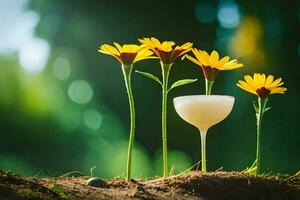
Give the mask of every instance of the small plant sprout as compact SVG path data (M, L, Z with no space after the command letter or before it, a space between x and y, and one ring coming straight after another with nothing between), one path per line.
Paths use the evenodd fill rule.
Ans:
M90 177L87 181L87 185L95 187L101 187L105 185L106 184L105 181L97 177L95 177L93 172L96 168L96 166L95 166L90 169L91 179Z
M91 177L94 177L94 173L93 172L96 168L96 166L93 166L90 170Z
M287 89L286 87L280 87L284 84L281 77L275 80L273 75L268 75L266 78L266 74L254 73L253 78L249 75L245 75L244 78L245 81L239 80L237 86L246 91L258 96L258 102L253 101L253 105L256 113L257 125L257 142L256 159L252 166L245 171L258 176L261 172L261 168L260 170L261 164L261 132L262 122L263 116L266 111L270 110L271 107L267 107L268 98L270 94L284 94Z
M163 176L166 177L168 176L168 167L167 146L167 98L170 91L176 87L190 83L194 82L198 79L186 79L177 81L169 87L168 83L170 70L174 63L176 59L191 50L193 43L188 42L180 46L173 47L176 43L172 41L168 41L160 42L157 38L151 37L153 38L147 38L139 39L139 41L148 48L153 51L160 60L161 67L162 73L162 82L155 76L147 72L135 71L155 81L161 85L162 89L162 132L163 154Z
M186 58L193 62L194 63L200 66L203 72L205 79L206 91L206 95L211 95L212 87L215 80L220 71L229 70L239 68L243 66L244 65L240 63L235 59L229 61L229 56L226 56L221 59L219 59L219 55L217 51L212 51L210 55L205 51L199 50L195 48L192 51L195 57L195 58L188 55L187 54L182 57L182 59Z
M121 63L121 67L123 74L128 96L130 111L131 123L129 140L128 153L127 161L126 178L127 182L131 180L131 172L132 154L134 142L135 130L135 111L134 100L132 91L131 86L131 75L133 64L141 60L152 58L153 52L143 46L145 45L126 44L122 46L117 43L114 43L114 46L104 44L100 46L99 52L109 55L113 56L115 58Z

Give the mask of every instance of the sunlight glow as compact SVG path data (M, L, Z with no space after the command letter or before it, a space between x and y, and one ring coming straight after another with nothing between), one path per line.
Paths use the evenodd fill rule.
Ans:
M13 0L15 1L7 0L1 0L0 13L0 22L1 26L0 33L0 55L9 55L14 53L25 43L33 37L34 33L34 29L38 22L40 17L36 12L32 11L25 11L26 5L28 1L26 0Z
M44 68L48 60L50 53L50 47L47 41L43 39L39 38L33 38L27 42L23 45L21 47L19 51L19 62L23 69L30 74L37 74L41 72Z

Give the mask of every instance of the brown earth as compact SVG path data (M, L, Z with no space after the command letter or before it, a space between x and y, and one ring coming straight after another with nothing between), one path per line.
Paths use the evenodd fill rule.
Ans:
M134 180L131 182L127 182L123 179L116 179L104 180L103 184L99 187L93 187L86 184L88 177L60 177L48 179L37 179L26 177L22 177L6 173L0 172L0 200L12 200L27 199L40 200L44 199L49 200L58 200L63 199L76 200L80 200L84 199L89 200L104 200L109 199L116 200L147 199L151 200L162 199L171 199L180 200L184 199L193 200L284 200L300 200L300 186L298 180L294 182L292 178L286 179L270 176L257 177L245 174L230 172L215 172L203 173L194 171L184 174L170 177L166 179L159 178L143 180Z

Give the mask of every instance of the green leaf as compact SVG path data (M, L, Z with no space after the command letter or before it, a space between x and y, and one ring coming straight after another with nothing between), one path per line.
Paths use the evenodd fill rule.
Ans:
M141 71L135 70L135 72L145 76L155 81L161 85L162 87L162 84L158 77L155 76L147 72L143 72Z
M70 198L66 195L65 191L62 186L58 184L55 182L48 187L54 192L59 195L61 199L63 199L67 200Z
M179 80L172 84L172 85L168 90L168 92L175 88L183 85L192 83L198 80L199 79L181 79L183 80Z
M258 109L257 105L255 101L252 101L253 105L254 108L256 113L260 112L259 111L259 107Z
M273 107L269 107L265 109L264 112L270 111L269 110Z
M248 173L246 174L256 175L257 167L257 160L255 160L253 164L249 167L248 167L241 172L243 173Z

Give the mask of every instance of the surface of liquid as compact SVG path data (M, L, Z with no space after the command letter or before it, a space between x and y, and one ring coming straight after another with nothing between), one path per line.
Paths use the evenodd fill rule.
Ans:
M176 111L182 119L195 126L201 131L207 131L207 129L225 119L230 113L233 107L234 103L234 97L222 95L193 95L189 96L183 96L174 98L174 104Z

